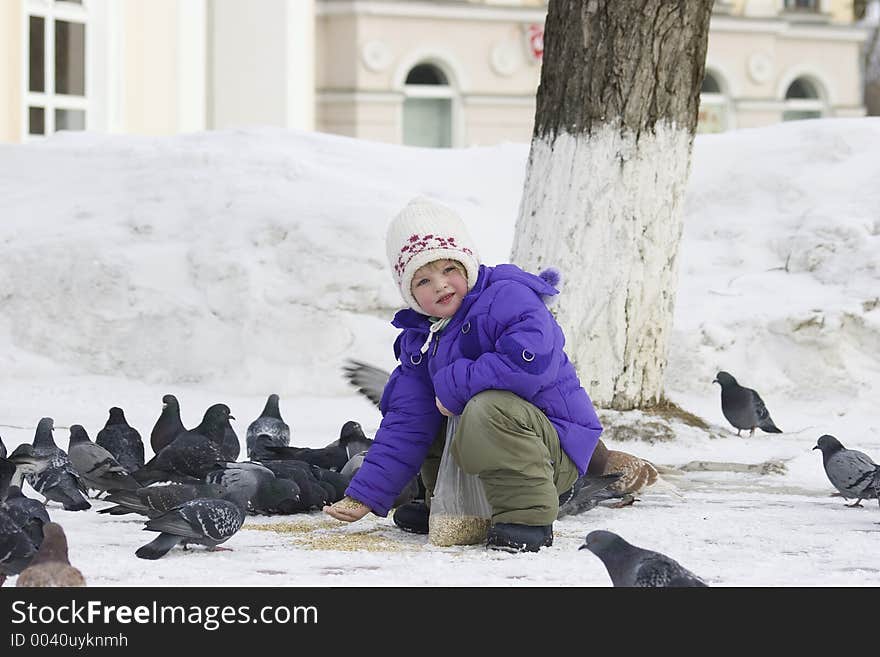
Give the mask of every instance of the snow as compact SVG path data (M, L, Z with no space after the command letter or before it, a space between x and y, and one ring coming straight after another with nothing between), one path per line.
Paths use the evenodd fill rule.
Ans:
M637 545L665 552L716 586L880 586L875 555L880 516L875 500L847 509L826 478L814 442L824 432L880 460L880 422L876 413L880 375L880 193L876 153L880 151L880 118L813 120L697 138L686 199L677 296L665 386L670 399L710 423L708 432L674 421L674 440L607 441L608 445L674 468L695 460L752 464L779 460L786 468L780 473L678 471L626 509L600 508L555 522L555 545L536 554L494 553L480 546L438 548L374 515L347 526L318 512L282 517L250 517L222 552L178 548L154 563L135 558L134 551L153 537L136 517L98 515L99 500L86 512L68 512L51 503L48 512L68 533L71 559L92 586L606 586L611 583L599 559L577 548L591 529L610 529ZM400 303L384 258L384 225L413 195L426 194L458 210L468 224L488 265L509 259L528 153L527 143L446 151L406 148L319 134L255 128L158 138L62 133L39 143L0 146L0 434L9 448L31 440L40 417L54 417L56 443L67 448L67 426L82 423L94 439L111 406L121 406L147 443L165 393L179 397L184 424L194 426L207 406L220 400L231 407L240 439L272 391L280 394L282 415L292 427L292 445L320 447L335 439L344 421L356 418L372 436L380 421L378 410L346 385L340 369L347 356L392 369L394 329L388 323ZM737 437L721 415L719 387L710 382L721 368L761 394L782 433ZM650 423L656 417L604 412L605 424Z

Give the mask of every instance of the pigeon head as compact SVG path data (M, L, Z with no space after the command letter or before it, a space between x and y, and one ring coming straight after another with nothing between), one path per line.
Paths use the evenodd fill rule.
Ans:
M719 371L712 383L718 383L724 388L730 386L737 385L736 379L726 371Z
M260 490L258 502L260 506L269 509L276 510L283 514L287 514L294 513L303 506L300 497L300 490L298 486L294 481L286 479L274 479L270 481Z
M602 558L623 546L629 545L625 540L618 535L612 532L604 530L595 530L588 533L585 538L585 542L581 545L579 549L588 549L600 558Z
M70 440L69 444L71 445L90 442L90 439L86 431L82 425L76 424L70 426Z
M0 500L3 500L8 494L9 487L17 468L14 463L4 458L0 457Z
M819 438L816 445L811 449L815 450L819 448L825 457L845 448L834 436L826 434Z
M162 397L163 410L168 407L179 408L179 403L175 396L170 394L167 394Z
M33 445L36 446L55 446L54 439L52 433L54 429L54 420L50 417L45 417L40 420L36 429Z
M60 562L69 564L68 551L68 546L65 534L60 524L53 522L43 524L43 532L44 536L43 541L36 555L32 561L31 565L48 562Z
M280 415L279 404L279 395L273 393L268 396L264 409L260 415L264 417L270 417L278 419L282 419Z
M107 421L105 426L115 425L120 424L127 424L124 414L123 409L118 407L113 407L109 409L109 417Z
M373 441L366 437L360 424L355 421L347 421L340 430L339 445L345 448L349 458L363 451L368 450Z

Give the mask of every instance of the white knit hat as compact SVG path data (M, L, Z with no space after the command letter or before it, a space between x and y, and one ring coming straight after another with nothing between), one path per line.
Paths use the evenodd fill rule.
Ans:
M423 197L417 197L395 216L389 225L386 237L386 249L393 276L404 300L415 311L425 314L411 293L411 281L416 271L430 262L441 259L452 259L462 263L467 273L467 290L472 289L477 280L479 269L479 256L473 242L461 218L451 209Z

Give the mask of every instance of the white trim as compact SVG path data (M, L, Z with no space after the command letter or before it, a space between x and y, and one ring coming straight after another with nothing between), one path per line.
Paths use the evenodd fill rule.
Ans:
M496 95L481 94L479 95L472 95L462 96L462 103L465 105L493 105L524 106L533 106L536 102L536 98L534 94L523 95L519 96L515 95L506 95L502 94Z
M387 16L391 17L469 20L499 22L512 22L543 23L547 14L546 9L531 9L512 7L507 8L478 6L444 5L427 2L383 2L375 0L350 0L346 2L325 3L318 0L315 12L317 16L359 15L364 16Z
M793 24L783 18L773 19L759 19L747 17L718 16L713 15L710 22L710 33L760 33L777 35L780 39L807 39L823 41L863 42L868 34L868 30L862 26L837 24L815 25Z
M188 0L177 3L176 24L177 28L176 41L176 129L178 133L204 130L207 122L206 89L207 66L206 59L207 33L207 12L205 0Z
M402 92L379 92L345 91L335 90L331 91L318 92L316 95L316 102L321 103L333 103L348 102L357 103L361 102L376 103L401 104L405 96Z

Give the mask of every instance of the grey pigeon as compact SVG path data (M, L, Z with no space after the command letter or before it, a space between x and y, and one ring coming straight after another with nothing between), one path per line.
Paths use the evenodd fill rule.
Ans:
M861 499L878 499L878 480L880 480L880 466L873 462L871 458L863 452L846 448L833 436L826 434L819 438L816 445L812 449L822 451L823 465L827 476L830 482L841 494L845 499L855 498L857 502L845 506L860 507Z
M109 416L105 425L96 436L95 443L110 452L120 465L130 473L134 472L144 465L145 460L143 440L139 432L128 424L122 408L112 406L109 410Z
M248 503L256 493L256 485L237 487L224 495L225 499L196 499L177 506L165 513L147 521L143 530L159 532L159 536L138 549L135 553L137 557L145 559L159 559L178 544L182 543L185 549L188 544L207 545L212 550L233 536L243 525L246 515Z
M6 498L0 505L0 510L6 513L29 538L35 547L39 547L43 539L43 527L51 521L50 517L44 505L37 500L24 496L18 486L11 486L7 492Z
M248 458L252 460L261 460L265 458L273 458L271 454L263 449L267 446L278 446L285 447L290 445L290 429L288 424L282 419L279 408L279 396L273 392L268 398L260 416L249 425L246 432L246 450Z
M27 567L20 574L16 582L16 587L82 587L87 585L80 570L70 564L68 553L67 539L61 526L53 521L45 525L45 537L37 553Z
M24 443L20 445L11 453L6 461L14 466L14 472L11 480L7 485L21 488L27 474L36 474L46 469L49 464L49 460L38 457L34 454L33 446L27 443ZM0 498L3 497L2 491L0 491Z
M140 487L139 483L132 477L128 470L121 465L107 449L91 441L83 425L73 424L70 428L70 439L68 447L68 457L87 488L104 492L114 489L121 489L134 490Z
M755 429L759 428L768 433L783 433L780 429L775 425L762 399L755 390L739 385L734 377L725 371L719 371L712 383L719 383L721 387L721 401L722 411L725 417L737 431L739 437L741 430L749 429L749 437L753 437Z
M179 403L176 397L170 394L167 394L162 397L162 410L152 430L150 440L152 449L155 455L169 444L180 434L186 431L186 429L181 421Z
M221 453L226 461L235 462L238 458L241 447L239 439L229 419L227 419L221 446Z
M32 446L33 455L41 461L41 471L24 475L26 479L35 490L43 495L47 500L61 503L65 510L76 511L90 509L91 505L84 495L87 491L78 474L69 459L67 453L56 445L53 438L54 422L52 418L43 417L38 424Z
M232 417L229 407L224 404L215 404L207 409L200 424L195 428L178 435L173 442L162 449L133 476L143 485L171 479L176 479L182 482L200 480L213 468L214 464L226 461L221 450L227 422Z
M302 509L300 490L295 480L276 477L273 471L258 462L228 462L217 466L206 477L207 481L222 485L228 492L232 492L237 488L243 488L254 491L248 500L248 509L254 513L266 515L294 513Z
M594 553L604 564L614 587L707 587L705 582L671 558L658 552L640 548L631 544L615 533L603 530L595 530L588 533L584 543L579 549L587 549Z
M0 587L8 575L18 575L30 562L36 553L37 549L27 535L15 522L6 511L0 508Z
M363 395L378 407L380 403L384 389L390 377L390 373L385 370L354 359L347 359L343 369L345 378Z
M156 517L185 502L201 498L221 498L227 490L220 484L207 482L187 483L168 482L156 484L139 488L133 491L127 490L118 490L110 492L105 499L117 505L99 510L98 514L122 515L135 513L149 517Z
M419 497L420 489L419 475L416 475L407 483L401 493L397 496L392 504L392 508L396 508L412 501ZM339 473L349 482L360 468L367 454L366 450L353 455Z
M571 490L561 497L557 518L583 513L596 507L600 502L623 497L623 495L608 489L622 476L619 472L600 475L587 473L577 479Z

